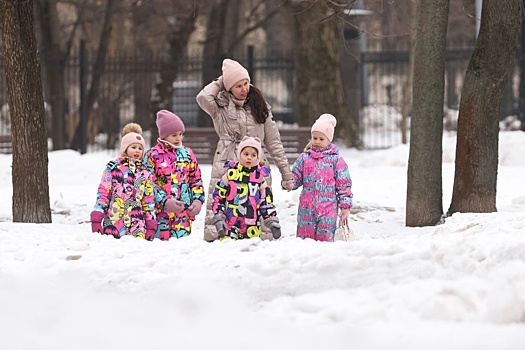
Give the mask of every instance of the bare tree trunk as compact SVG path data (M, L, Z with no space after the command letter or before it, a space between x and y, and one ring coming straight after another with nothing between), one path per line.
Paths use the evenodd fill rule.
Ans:
M179 72L179 67L183 60L189 38L195 28L196 17L199 11L199 6L195 3L184 0L173 0L173 5L178 17L174 20L174 25L170 27L171 32L169 36L169 50L166 58L161 64L159 80L156 85L157 95L157 101L152 105L151 134L151 143L154 145L158 136L158 131L156 126L156 112L161 109L173 110L173 83L176 79Z
M411 131L407 181L406 226L425 226L438 224L443 214L442 203L442 146L443 124L445 54L448 17L449 9L449 0L421 0L418 10L417 27L414 58L413 108L411 122Z
M60 23L56 8L56 0L41 0L35 2L37 17L41 35L41 55L43 64L44 80L48 88L47 100L50 104L52 109L52 118L49 133L53 143L53 150L60 150L66 148L66 137L65 118L67 105L66 101L65 84L65 67L68 54L61 47L58 27Z
M264 0L265 5L266 7L267 15L272 17L264 26L265 34L266 32L267 51L278 54L283 53L287 55L292 53L293 45L293 38L290 32L286 30L286 24L283 16L274 16L272 15L274 11L278 10L278 0Z
M240 0L229 1L227 0L220 0L215 5L208 8L207 18L206 39L204 44L203 55L202 82L204 86L221 75L222 60L226 58L234 58L233 53L228 51L237 36L238 28L240 4ZM213 125L211 119L205 112L200 110L198 125L202 127L208 127Z
M147 36L140 36L136 35L134 43L139 49L140 53L138 62L136 62L138 69L133 78L134 102L134 109L135 121L141 125L144 131L151 128L150 108L151 92L155 74L148 69L145 65L153 59L152 53L148 49ZM147 30L145 24L153 15L153 2L134 2L132 5L132 19L134 28L142 33L146 34Z
M503 2L495 0L484 0L483 4L480 30L478 40L466 72L461 98L458 124L455 173L452 200L449 210L449 214L456 212L496 212L496 194L498 159L499 115L505 85L516 54L521 16L521 0L510 0Z
M85 125L89 124L89 119L91 115L91 112L95 103L99 97L100 83L105 70L105 60L112 32L112 18L114 11L114 7L119 0L107 0L106 4L103 27L102 28L96 60L92 70L91 83L87 96L87 113L88 119ZM82 145L80 145L81 133L81 123L79 123L76 129L75 135L71 147L73 149L81 149ZM113 115L108 117L113 118Z
M136 73L133 80L134 100L134 109L135 121L141 125L144 131L147 130L151 130L150 115L150 109L151 89L154 79L154 73L145 70ZM144 63L152 60L152 55L143 55L144 61L141 61L137 64L143 65Z
M51 223L51 214L49 199L47 140L43 95L40 68L40 64L37 54L37 46L34 32L33 15L33 0L18 1L0 0L0 25L2 33L3 53L5 60L5 70L8 99L12 121L13 155L12 175L13 191L12 213L14 222Z
M338 20L337 12L342 8L332 8L328 2L320 1L282 1L282 7L283 13L292 29L294 37L295 62L297 82L295 91L299 124L303 126L310 126L322 113L330 113L336 116L338 123L336 130L336 138L340 138L349 146L360 146L359 137L346 99L342 76L341 48L344 44L342 21Z
M412 23L409 42L409 55L408 60L407 75L404 87L403 88L403 97L401 109L401 115L402 117L400 126L402 139L402 144L407 144L408 140L407 136L408 130L408 116L411 110L411 103L414 69L415 42L416 36L416 28L415 24L417 17L417 11L418 1L415 0L410 1L411 23Z
M519 62L520 76L519 74L520 80L519 84L518 113L519 119L521 122L520 130L525 132L525 21L521 20L521 28L520 45L518 56ZM521 0L522 4L522 10L525 6L525 0Z

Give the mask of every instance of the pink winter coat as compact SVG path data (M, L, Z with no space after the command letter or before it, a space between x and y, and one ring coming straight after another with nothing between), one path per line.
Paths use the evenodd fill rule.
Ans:
M321 241L333 241L337 221L338 209L350 209L352 205L352 183L347 164L340 155L336 145L331 144L325 148L311 148L301 154L292 167L295 182L293 188L303 187L300 197L297 220L297 236L303 238L309 238Z
M120 157L115 160L109 162L104 170L101 181L98 188L96 204L94 209L104 213L104 218L102 222L102 233L111 235L118 237L125 235L131 235L143 238L145 237L147 220L155 220L155 215L153 191L153 185L150 178L150 173L143 165L142 161L134 161L130 162L128 157Z

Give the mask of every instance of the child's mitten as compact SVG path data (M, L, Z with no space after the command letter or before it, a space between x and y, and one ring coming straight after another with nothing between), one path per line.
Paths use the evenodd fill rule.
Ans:
M184 203L181 201L171 198L165 201L164 209L169 212L178 213L182 212L184 209Z
M273 238L276 239L280 238L281 234L281 227L279 223L279 220L275 215L264 220L264 223L267 228L271 229Z
M146 222L146 233L145 238L148 240L153 240L155 237L157 228L157 224L156 220L151 219L147 219Z
M195 216L199 214L201 210L202 204L203 203L199 200L194 200L190 206L188 208L188 215L191 216Z
M92 232L97 232L102 233L102 221L104 217L104 213L103 213L99 211L92 211L90 215L91 226L92 228Z
M218 237L221 238L225 236L228 230L226 223L226 218L225 214L220 213L222 214L215 214L213 218L214 223L218 233Z
M339 214L339 222L340 226L348 226L348 218L350 213L350 209L341 209L340 213Z

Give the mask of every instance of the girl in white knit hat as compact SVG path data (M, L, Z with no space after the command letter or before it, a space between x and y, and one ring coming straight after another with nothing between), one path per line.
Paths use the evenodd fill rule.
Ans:
M93 232L98 232L119 238L125 235L131 235L136 237L145 238L155 234L157 226L155 215L153 188L149 172L143 164L143 159L145 144L140 125L133 123L129 123L122 129L122 137L119 157L107 163L98 188L96 204L90 216Z
M214 158L209 189L204 235L205 240L212 241L218 238L218 233L214 224L212 206L213 199L212 195L216 184L226 171L224 167L225 162L237 160L237 150L240 142L246 135L259 138L280 171L283 182L292 179L290 168L281 140L279 131L273 119L270 107L265 100L260 90L250 84L251 79L247 70L239 63L230 59L224 59L222 67L222 76L210 83L200 91L196 98L200 107L211 117L219 139ZM265 155L262 151L259 159L266 164L269 164ZM267 231L262 234L263 238L271 239L271 233ZM267 181L271 185L271 178Z
M313 239L319 241L333 241L339 218L339 225L346 225L352 204L352 183L347 164L340 154L337 146L332 143L337 118L330 114L322 114L312 126L310 147L301 154L295 162L292 168L294 179L286 183L284 187L291 190L303 187L299 202L297 221L297 237Z

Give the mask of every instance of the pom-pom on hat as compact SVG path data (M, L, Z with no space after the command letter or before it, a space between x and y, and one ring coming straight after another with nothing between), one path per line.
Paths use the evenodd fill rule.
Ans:
M175 114L167 110L162 110L158 111L156 115L157 116L156 123L158 130L159 135L161 139L163 139L168 136L177 132L184 132L185 130L184 124L180 118Z
M334 134L335 127L337 123L336 119L333 115L324 113L320 116L313 125L311 129L311 134L315 131L321 132L322 133L327 136L327 137L331 143L332 142Z
M246 79L250 82L250 77L248 71L240 64L236 61L229 59L224 59L222 65L223 79L223 83L226 91L230 91L230 90L234 84L241 80Z
M240 159L240 156L243 149L247 147L251 147L257 150L258 157L257 158L255 165L259 164L262 155L261 142L259 138L255 137L245 136L239 144L237 151L237 158Z
M120 151L121 155L125 156L127 148L131 145L136 143L142 145L144 151L145 149L145 141L142 135L142 129L139 124L133 123L127 123L123 128L121 133L122 137Z

